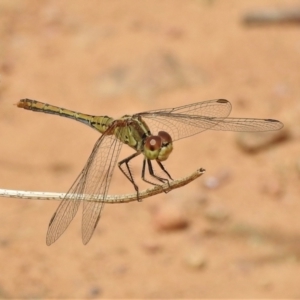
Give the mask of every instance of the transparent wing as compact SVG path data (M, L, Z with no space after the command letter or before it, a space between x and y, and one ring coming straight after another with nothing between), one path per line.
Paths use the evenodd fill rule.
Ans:
M222 131L237 131L241 132L246 131L246 132L265 131L272 131L282 129L283 125L280 121L272 119L268 119L246 118L227 118L223 119L217 118L212 118L210 119L206 119L206 121L215 124L211 128L207 128L211 130Z
M150 111L137 114L139 116L141 116L152 130L157 131L161 130L166 131L172 136L173 141L188 137L209 129L212 130L240 131L263 131L276 130L280 129L283 125L282 123L276 120L268 119L228 118L232 107L230 101L223 99L215 99L182 106L175 108L155 110Z
M172 137L173 141L197 134L216 125L217 122L213 122L212 119L219 118L219 121L229 116L232 108L231 103L224 99L216 99L195 103L174 108L154 110L143 112L138 114L144 119L153 132L162 130L168 132Z
M100 147L94 149L87 163L88 167L88 171L84 177L82 183L85 187L84 195L85 194L93 195L99 201L95 202L85 201L83 203L82 230L82 239L84 244L87 244L91 237L99 221L102 209L104 205L103 200L106 198L115 166L116 166L120 152L123 143L113 135L105 137Z
M98 223L104 203L103 202L107 194L113 173L122 145L122 144L115 136L111 135L103 134L97 141L89 158L84 168L58 207L51 220L48 229L46 240L47 245L50 245L56 241L65 231L76 214L81 200L93 199L98 201L96 202L84 201L83 213L82 234L83 243L86 244L90 239Z

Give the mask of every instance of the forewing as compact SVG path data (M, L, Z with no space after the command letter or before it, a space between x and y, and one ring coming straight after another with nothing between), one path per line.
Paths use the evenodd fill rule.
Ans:
M283 127L282 123L276 120L268 119L240 118L228 118L232 108L230 102L224 99L217 99L200 102L171 109L154 110L138 114L142 117L153 131L167 131L171 136L174 141L194 135L206 130L242 131L264 131L277 130Z
M89 158L85 166L76 180L58 207L51 220L48 229L46 240L47 245L50 245L56 241L65 231L76 214L81 200L84 200L83 219L82 231L84 244L86 244L90 239L98 222L103 205L103 201L107 194L111 179L113 170L115 166L121 149L122 143L112 135L108 135L104 133L97 141ZM98 202L89 202L88 199L93 199ZM90 216L91 220L87 220Z
M210 129L223 119L229 116L232 107L230 101L223 99L217 99L194 103L174 108L154 110L137 114L140 115L150 127L154 131L160 131L162 130L168 132L172 137L173 141L197 134L205 130Z
M216 124L210 128L211 130L224 131L232 131L247 132L268 131L272 131L282 129L283 125L280 121L272 119L268 119L246 118L226 118L224 119L214 118L210 120L207 122L212 122Z

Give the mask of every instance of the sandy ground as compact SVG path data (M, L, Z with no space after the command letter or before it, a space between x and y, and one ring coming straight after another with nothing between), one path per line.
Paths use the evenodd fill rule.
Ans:
M247 26L242 21L244 15L254 9L299 7L299 1L260 0L246 1L171 0L159 1L82 1L78 0L50 1L0 0L0 138L0 170L1 188L27 190L66 192L83 167L100 134L69 119L22 110L13 105L23 98L29 98L90 114L116 117L146 110L177 106L222 97L230 100L233 106L232 117L279 118L286 126L280 142L268 142L266 147L250 153L238 146L238 133L208 131L196 136L176 142L174 151L165 165L174 178L180 178L201 167L206 169L205 175L182 189L130 204L106 205L100 222L89 245L83 247L81 239L81 210L63 236L49 248L45 243L46 228L58 204L54 201L41 201L1 198L0 223L0 298L213 298L300 298L300 189L299 185L300 167L300 72L300 24ZM109 193L117 194L134 191L117 169ZM131 166L136 178L140 176L141 160L137 159ZM169 230L160 230L163 222L171 222L175 221ZM133 151L124 147L119 157L125 157ZM258 148L256 136L243 137L254 141L254 147ZM177 222L187 225L179 231Z

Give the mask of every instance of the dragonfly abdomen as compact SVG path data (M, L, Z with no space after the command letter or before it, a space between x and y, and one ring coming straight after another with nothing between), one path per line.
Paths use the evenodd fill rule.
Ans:
M106 116L89 116L92 118L88 121L90 124L90 126L94 128L98 131L102 133L104 133L112 124L114 120L113 118Z
M94 116L77 112L63 108L52 105L34 100L28 99L21 99L17 104L18 107L23 108L29 110L40 112L57 115L68 118L70 118L85 124L95 129L101 133L105 132L108 127L113 123L113 119L107 116Z

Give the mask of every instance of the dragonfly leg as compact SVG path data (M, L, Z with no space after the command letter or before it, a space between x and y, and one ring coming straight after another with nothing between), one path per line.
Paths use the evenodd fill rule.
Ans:
M143 181L144 181L150 184L157 186L159 186L159 184L155 183L150 181L145 178L146 164L146 160L148 164L148 168L150 175L154 177L158 180L164 183L166 179L161 178L155 175L154 174L151 162L149 159L144 159L143 162L142 174L141 176Z
M164 167L162 163L158 160L156 160L156 161L160 167L168 176L172 181L173 179L168 172Z
M129 165L130 160L134 158L140 154L140 152L137 152L119 162L118 165L118 166L121 171L126 177L133 185L137 193L137 200L140 201L139 198L139 188L135 182L131 171ZM126 168L127 169L123 169L122 165L125 164Z
M163 183L168 183L169 186L169 180L165 178L160 177L155 174L152 166L151 160L147 159L147 160L148 170L150 175L155 178L159 181ZM160 186L156 183L154 183L150 181L145 178L146 160L146 159L144 159L143 164L142 174L142 178L144 181L153 185ZM168 175L168 176L172 179L167 172L163 169ZM166 193L168 192L166 191L165 191Z

